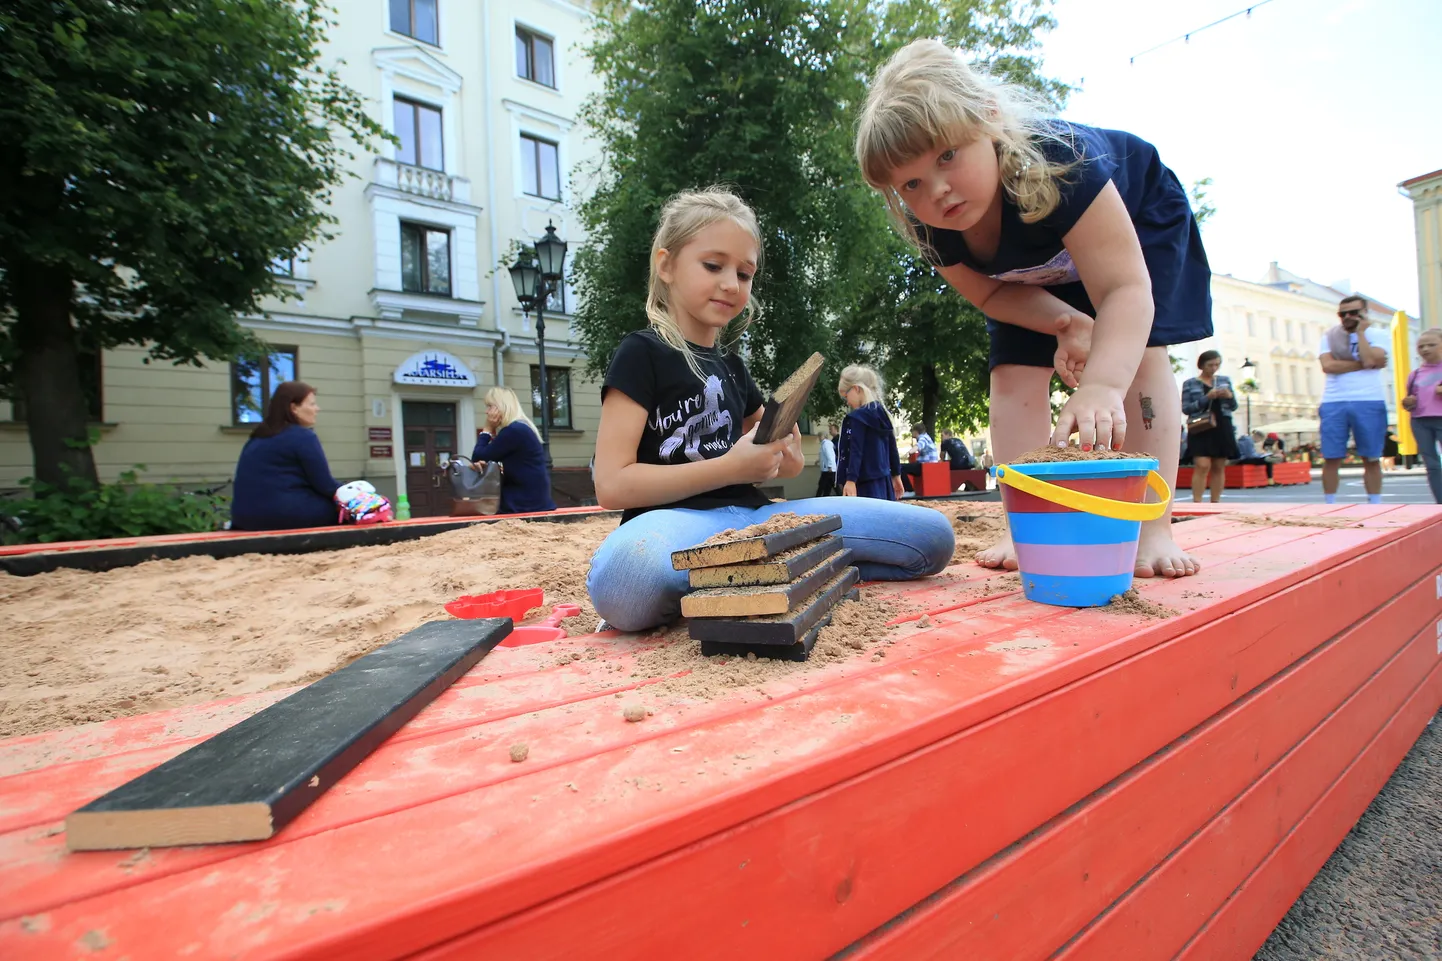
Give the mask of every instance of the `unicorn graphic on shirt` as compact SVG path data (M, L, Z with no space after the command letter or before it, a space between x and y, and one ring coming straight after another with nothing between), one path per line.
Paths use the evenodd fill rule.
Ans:
M724 428L729 439L733 424L731 413L720 408L723 392L720 380L715 374L706 379L704 387L704 405L702 410L689 418L681 425L660 445L659 452L662 459L669 461L677 450L683 448L687 459L694 462L705 459L700 450L703 438L716 435Z

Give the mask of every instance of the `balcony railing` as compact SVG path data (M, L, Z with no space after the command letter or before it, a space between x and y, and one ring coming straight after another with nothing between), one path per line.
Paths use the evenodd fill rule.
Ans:
M385 158L376 158L375 181L379 184L397 189L414 195L450 202L469 203L469 180L449 175L441 171L401 163Z

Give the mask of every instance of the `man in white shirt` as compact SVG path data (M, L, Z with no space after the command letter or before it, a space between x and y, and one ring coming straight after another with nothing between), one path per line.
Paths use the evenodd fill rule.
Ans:
M839 427L833 422L829 428L829 436L824 434L821 439L818 465L821 473L816 496L830 496L836 493L837 456L835 446L835 440L839 435Z
M1370 503L1381 504L1382 474L1380 460L1387 435L1387 412L1381 371L1387 364L1389 337L1386 332L1371 326L1367 320L1368 300L1354 294L1343 299L1338 306L1339 325L1324 333L1319 349L1319 362L1327 378L1319 414L1322 452L1324 460L1323 480L1324 500L1334 504L1339 484L1338 469L1347 452L1349 435L1354 440L1357 453L1363 460L1365 487Z

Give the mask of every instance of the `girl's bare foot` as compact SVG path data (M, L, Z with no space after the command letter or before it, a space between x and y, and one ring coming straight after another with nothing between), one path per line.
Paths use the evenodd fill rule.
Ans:
M1015 549L1009 531L994 545L976 553L975 560L978 565L986 568L1001 569L1012 571L1018 570L1018 564Z
M1199 560L1182 550L1172 537L1170 515L1142 524L1134 573L1138 577L1163 577L1172 578L1194 575L1201 569Z

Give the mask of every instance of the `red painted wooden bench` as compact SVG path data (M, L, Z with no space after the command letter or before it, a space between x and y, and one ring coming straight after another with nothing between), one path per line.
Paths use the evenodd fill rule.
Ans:
M1205 564L1197 578L1142 583L1142 596L1182 612L1168 619L1030 605L1010 578L964 565L919 583L874 586L928 612L930 628L907 627L879 662L862 657L707 701L665 696L643 724L625 723L615 693L643 683L630 676L642 639L582 639L496 651L269 843L69 854L59 825L67 812L280 697L283 691L0 742L0 957L26 958L561 958L811 959L846 950L858 958L1249 958L1442 704L1442 511L1425 507L1288 506L1268 516L1359 526L1254 526L1223 511L1187 507L1176 534ZM561 648L589 643L611 645L604 657L561 664ZM507 748L524 740L530 759L512 764Z

